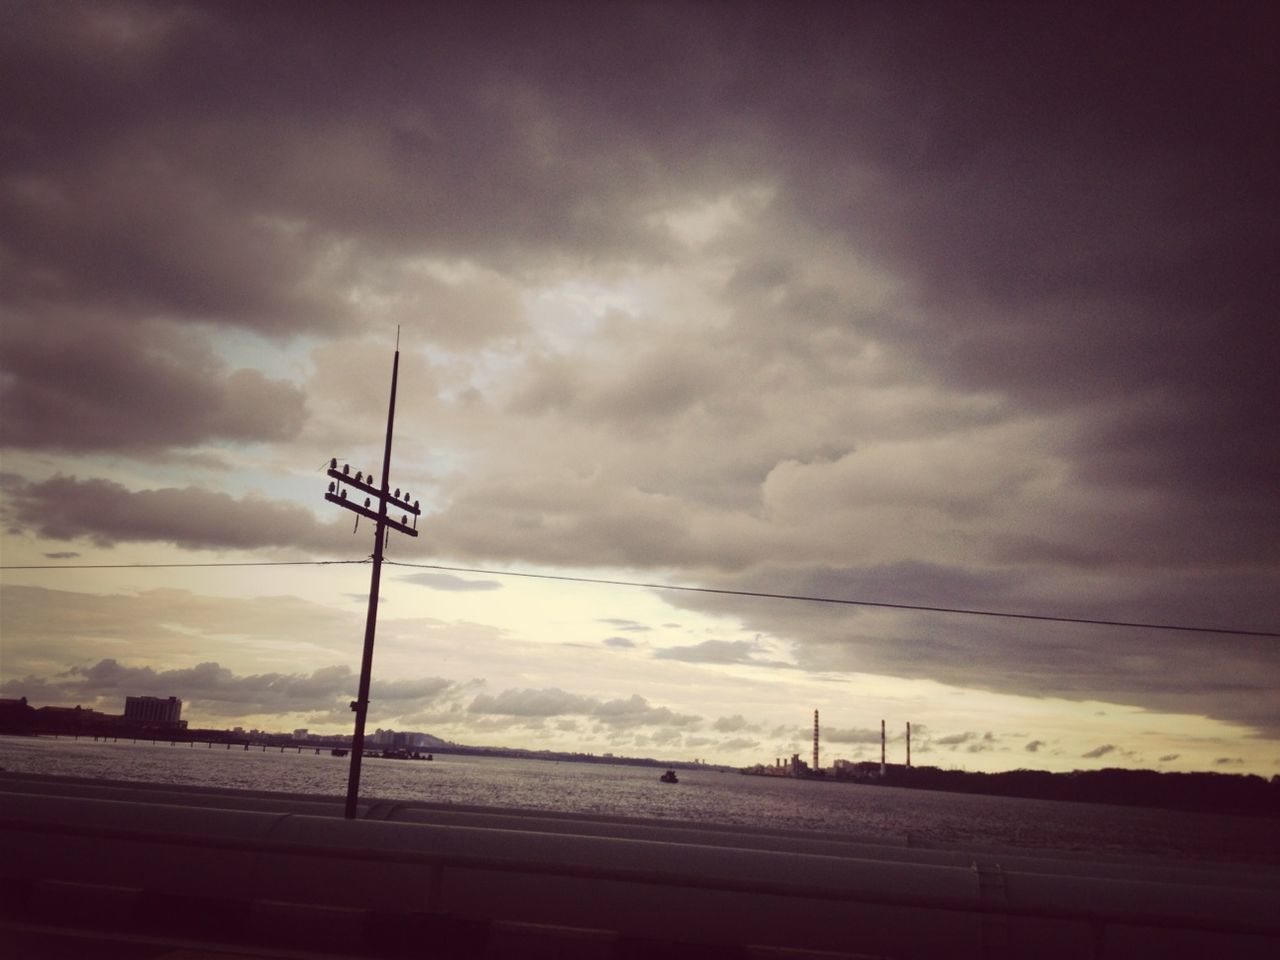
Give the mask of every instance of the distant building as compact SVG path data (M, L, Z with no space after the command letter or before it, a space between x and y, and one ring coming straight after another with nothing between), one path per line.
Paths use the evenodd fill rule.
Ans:
M7 732L28 732L34 722L36 711L29 705L26 696L17 699L7 698L0 698L0 730Z
M181 719L183 701L175 697L162 698L149 696L126 696L124 718L127 723L167 726L186 726Z

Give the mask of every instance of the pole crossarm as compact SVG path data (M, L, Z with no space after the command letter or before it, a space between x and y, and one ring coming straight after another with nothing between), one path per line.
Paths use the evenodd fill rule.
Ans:
M343 473L337 469L332 467L327 470L327 475L341 483L357 488L375 497L381 498L384 494L382 490L364 481ZM386 494L386 500L388 504L416 517L421 513L420 507L417 501L410 503L391 494Z
M418 537L418 531L388 517L380 516L379 513L331 493L325 493L325 499L329 501L376 522L380 522L393 529L412 537Z

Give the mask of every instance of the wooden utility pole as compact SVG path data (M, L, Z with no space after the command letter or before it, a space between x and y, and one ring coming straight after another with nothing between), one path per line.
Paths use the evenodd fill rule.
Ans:
M382 562L389 529L393 529L412 537L417 537L416 523L420 512L418 501L409 502L409 493L402 496L398 488L391 493L389 475L390 471L399 356L397 333L397 348L394 355L389 407L380 487L373 476L367 478L359 471L352 477L346 463L339 472L336 459L330 461L328 475L332 478L325 499L375 522L375 531L372 572L357 700L350 705L356 716L345 810L346 819L354 819L356 815L369 695ZM348 498L348 487L367 493L362 507ZM389 504L403 512L399 523L386 514ZM412 527L408 526L410 513L414 518ZM370 505L376 499L376 512Z

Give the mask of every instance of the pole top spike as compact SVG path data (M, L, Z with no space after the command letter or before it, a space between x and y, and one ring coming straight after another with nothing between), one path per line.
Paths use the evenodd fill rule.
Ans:
M398 323L396 334L396 352L399 352L400 332L400 326Z

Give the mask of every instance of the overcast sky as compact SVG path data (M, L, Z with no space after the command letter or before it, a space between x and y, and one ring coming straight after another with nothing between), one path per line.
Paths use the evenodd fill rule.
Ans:
M750 763L808 750L812 709L824 714L824 758L878 759L881 718L897 760L909 720L916 762L980 769L1132 766L1280 774L1280 639L1072 625L513 578L509 571L1084 618L1280 632L1280 462L1277 37L1273 4L685 3L385 4L61 2L0 2L0 474L4 565L195 563L367 558L371 528L323 501L328 458L378 471L397 326L401 347L393 484L422 502L421 537L392 539L385 569L370 727L421 730L462 742ZM125 694L179 695L192 724L349 732L369 566L3 571L2 695L120 712Z

